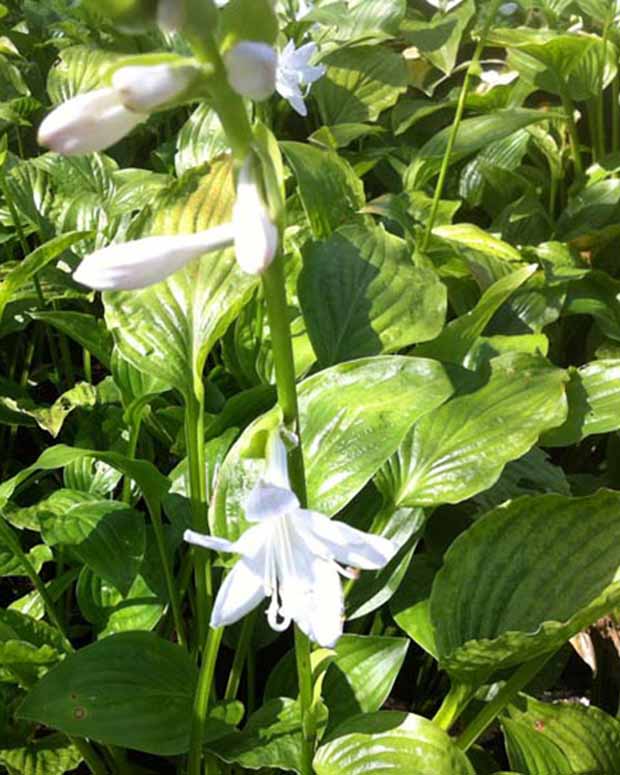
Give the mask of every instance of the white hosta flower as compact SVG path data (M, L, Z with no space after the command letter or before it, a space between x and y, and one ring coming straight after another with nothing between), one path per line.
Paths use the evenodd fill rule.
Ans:
M196 75L196 68L189 66L172 66L165 63L155 65L131 65L119 68L112 74L112 85L125 107L135 112L148 113L173 100L186 92Z
M251 173L251 160L249 156L241 169L237 183L236 199L233 210L234 241L237 261L244 272L255 275L262 273L272 262L278 247L278 231L271 219L264 203L258 186Z
M149 117L146 114L129 110L123 103L117 91L113 88L104 88L76 96L58 106L41 123L38 133L38 143L56 152L65 155L80 155L102 150L114 144Z
M339 575L354 577L358 575L349 568L376 569L383 567L396 553L396 545L384 538L368 534L316 512L302 508L290 487L286 465L286 450L278 434L270 438L265 477L252 491L245 506L246 518L254 524L235 542L190 531L185 532L185 541L214 550L239 554L240 558L223 582L216 598L211 618L211 627L226 626L237 621L259 604L264 597L272 598L267 613L270 626L277 631L285 630L293 620L313 641L324 647L332 647L343 632L343 594Z
M233 231L232 224L225 224L195 234L172 236L155 236L119 244L114 244L88 255L81 263L72 276L76 281L93 289L102 291L113 290L133 290L140 289L161 281L184 266L188 262L214 250L218 250L231 244L233 240Z
M225 54L224 60L228 79L231 86L238 94L258 101L267 99L275 89L278 58L276 51L266 43L251 41L241 41Z
M462 0L426 0L426 2L435 8L445 13L450 11L459 5L464 1Z
M510 70L501 72L493 69L480 72L481 88L477 89L480 93L486 93L495 87L508 85L518 78L519 72Z
M281 96L288 101L295 110L302 116L307 116L307 110L303 97L302 86L310 85L324 75L327 68L323 65L310 66L309 61L314 55L317 49L316 44L312 42L302 45L299 49L295 49L294 41L290 40L279 55L276 77L276 89Z

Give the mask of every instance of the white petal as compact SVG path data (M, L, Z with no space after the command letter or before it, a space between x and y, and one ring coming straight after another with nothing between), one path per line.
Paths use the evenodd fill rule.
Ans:
M229 83L238 94L256 100L265 100L272 94L275 88L276 69L278 59L276 51L266 43L251 41L241 41L225 54L224 59Z
M234 623L258 605L265 594L260 563L258 561L242 558L235 565L224 580L217 595L211 617L211 627L221 627Z
M197 74L196 69L190 66L173 66L164 63L159 65L145 66L126 66L115 71L112 77L112 85L119 95L123 104L130 110L147 113L179 97L187 90Z
M269 434L266 450L266 466L263 478L265 481L276 486L290 490L291 486L288 471L287 449L283 441L279 429ZM297 443L299 439L295 439Z
M300 70L301 83L305 84L309 84L313 83L324 75L326 71L326 65L317 65L315 66L307 65Z
M190 261L206 253L223 248L233 242L233 228L231 224L224 224L203 232L189 235L150 237L126 243L114 244L91 254L84 259L72 276L77 282L97 290L133 290L143 288L161 281L178 270Z
M245 504L245 514L247 519L252 522L257 522L284 515L296 510L299 506L299 501L293 492L288 488L284 488L272 485L268 483L260 482L250 493Z
M233 210L233 220L236 257L240 267L243 271L254 275L262 273L271 263L275 255L278 245L278 232L276 227L271 221L257 185L250 175L250 159L248 159L242 168L237 185L236 201Z
M347 566L368 570L382 568L389 562L398 550L397 545L387 539L358 530L340 521L332 520L317 512L299 509L291 518L300 532L308 532L324 547L326 555Z
M76 96L60 105L49 114L40 125L38 133L38 143L54 151L64 155L80 155L102 150L113 145L130 132L140 123L146 119L147 115L128 110L122 103L116 91L111 88L105 88Z
M185 530L183 537L184 541L199 546L221 552L235 553L235 548L234 543L225 539L196 532L192 530Z

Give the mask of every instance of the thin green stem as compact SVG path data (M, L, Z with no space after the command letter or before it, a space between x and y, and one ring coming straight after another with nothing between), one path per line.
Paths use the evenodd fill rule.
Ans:
M455 721L468 705L472 698L476 688L468 684L456 681L451 684L449 692L445 697L439 709L433 718L433 722L446 731L449 731Z
M302 742L301 775L312 775L313 770L312 766L316 736L316 726L312 707L313 699L313 683L310 656L310 644L306 635L295 624L295 652L299 686L299 699L302 723Z
M471 722L457 740L456 743L461 750L466 751L472 746L479 737L513 698L520 691L525 687L550 659L554 652L550 652L538 657L524 664L516 671L492 700L488 702L480 712Z
M70 740L80 753L93 775L108 775L108 769L94 749L86 740L78 738L70 737Z
M131 419L129 440L126 455L131 460L135 459L141 426L141 414L137 413ZM123 483L122 500L129 505L131 502L131 478L125 475Z
M224 695L224 700L234 700L238 693L241 677L254 630L258 608L253 611L247 615L243 621L241 631L235 652Z
M612 80L612 96L611 123L611 149L612 153L616 153L620 151L620 73Z
M583 176L583 165L580 152L578 132L574 116L574 105L566 90L562 87L560 91L560 97L565 115L571 151L576 177L580 180Z
M210 629L203 655L196 694L194 700L190 737L190 748L187 775L202 775L202 744L216 662L220 644L225 628Z
M450 161L464 112L471 77L478 68L481 56L485 46L487 37L502 0L493 0L489 12L473 55L465 74L458 100L453 123L437 180L431 210L421 246L421 252L425 252L428 248L438 211L446 179Z
M92 371L91 354L89 350L83 347L83 365L84 377L87 382L92 384Z

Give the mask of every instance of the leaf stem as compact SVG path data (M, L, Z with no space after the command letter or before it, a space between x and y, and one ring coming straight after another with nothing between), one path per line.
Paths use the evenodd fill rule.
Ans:
M583 166L579 146L579 140L577 128L574 117L574 105L563 84L560 89L560 97L565 115L571 151L576 177L580 180L583 176Z
M301 775L312 775L313 771L312 766L316 736L315 720L312 707L313 699L313 683L310 656L310 643L306 635L295 624L295 652L299 686L299 697L302 725L302 750Z
M548 652L522 665L515 672L493 699L488 702L457 739L456 744L461 750L467 751L471 746L493 721L518 692L522 690L543 667L555 652Z
M256 621L257 608L244 618L231 669L229 675L223 699L226 700L234 700L238 692L243 668L252 638Z
M203 656L194 703L190 735L190 748L187 774L192 775L202 775L202 744L216 662L220 644L225 628L210 629Z
M500 4L503 0L493 0L471 60L465 74L458 100L455 114L435 189L429 218L421 246L421 252L425 252L428 248L437 215L450 161L464 112L471 77L478 68L480 59L485 46L487 37L496 15Z
M93 774L94 775L108 775L108 770L104 763L91 745L86 740L73 737L68 738L77 749Z
M451 684L449 692L445 697L440 707L433 718L433 722L446 731L449 731L455 721L465 709L473 697L476 687L470 684L454 680Z

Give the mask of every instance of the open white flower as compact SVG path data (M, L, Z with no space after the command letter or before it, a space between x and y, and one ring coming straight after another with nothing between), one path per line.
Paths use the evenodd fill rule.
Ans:
M295 110L302 116L307 116L307 110L303 97L302 86L310 85L324 75L327 68L323 65L310 66L309 62L318 49L314 41L303 45L299 49L295 49L294 41L290 39L279 55L276 77L276 89L281 96L288 101Z
M216 598L211 618L212 628L233 624L258 605L264 597L272 598L266 614L273 630L284 631L293 620L306 635L321 646L332 647L341 635L343 628L343 594L339 575L354 577L358 574L350 568L375 569L383 567L395 554L397 547L389 540L363 532L313 511L301 508L289 482L284 445L278 432L271 434L267 452L267 463L264 477L252 491L245 505L246 518L254 524L235 542L186 530L184 537L188 542L214 550L239 554L240 558L223 582Z
M232 221L219 225L198 233L172 236L154 236L128 242L110 245L85 257L72 276L76 281L93 289L102 291L117 290L137 290L159 282L180 269L192 260L213 251L219 250L234 244L238 263L242 270L250 274L260 274L269 266L273 259L278 246L278 228L272 223L256 182L251 172L251 157L248 158L240 171Z

